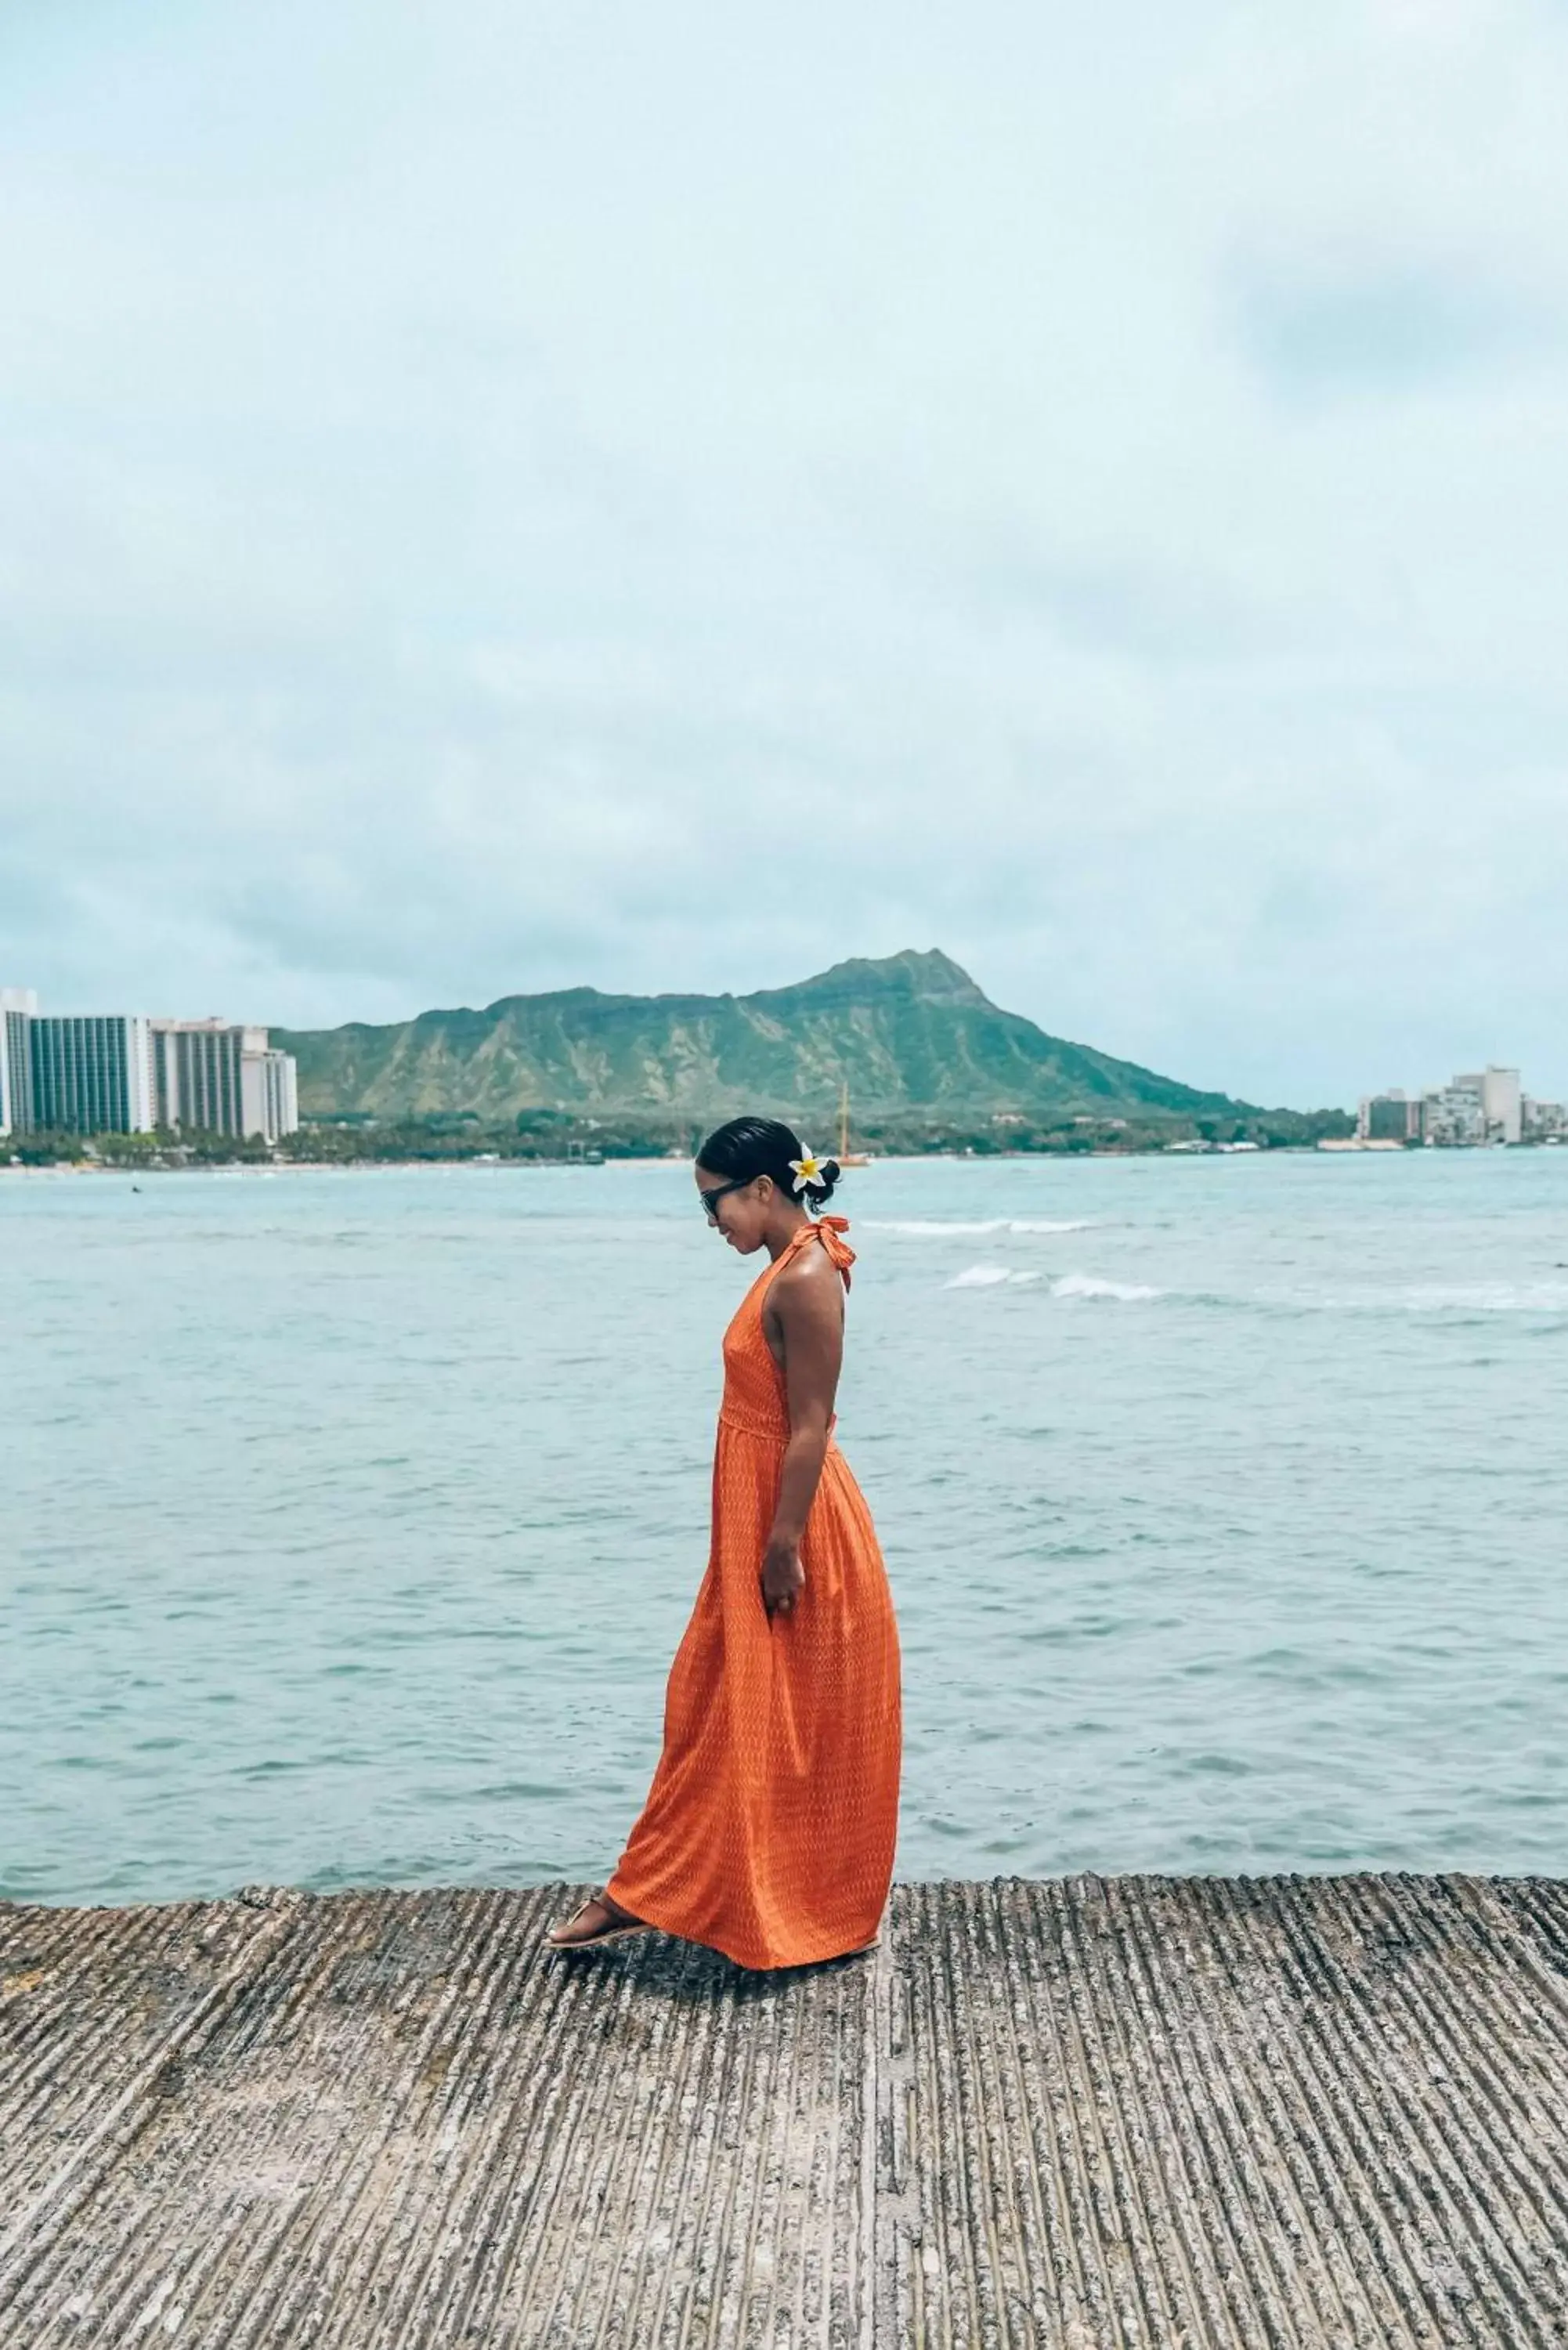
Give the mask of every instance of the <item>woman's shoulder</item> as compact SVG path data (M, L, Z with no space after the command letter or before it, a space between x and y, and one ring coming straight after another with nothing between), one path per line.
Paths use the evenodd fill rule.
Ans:
M770 1295L781 1301L797 1299L804 1303L815 1296L843 1298L843 1284L838 1269L825 1246L814 1242L794 1248L788 1262L781 1265L770 1287Z

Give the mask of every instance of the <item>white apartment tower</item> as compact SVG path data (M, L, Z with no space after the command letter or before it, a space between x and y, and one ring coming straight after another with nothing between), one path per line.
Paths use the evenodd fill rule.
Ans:
M36 991L19 988L0 988L0 1137L31 1130L33 1123L29 1024L38 1011Z
M293 1055L269 1045L265 1029L250 1029L245 1035L261 1039L259 1045L244 1053L242 1065L242 1107L246 1134L260 1133L270 1144L299 1128L296 1063Z
M1489 1066L1484 1072L1455 1076L1453 1086L1480 1094L1486 1140L1518 1145L1522 1137L1522 1101L1520 1071L1515 1068Z
M266 1028L210 1021L157 1021L152 1024L158 1125L172 1129L199 1130L224 1136L259 1138L270 1144L298 1128L296 1075L293 1056L270 1047Z

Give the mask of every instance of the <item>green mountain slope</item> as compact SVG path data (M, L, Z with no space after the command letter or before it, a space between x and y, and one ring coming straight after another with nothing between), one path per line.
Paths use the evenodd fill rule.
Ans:
M503 999L483 1010L430 1011L402 1024L352 1024L325 1032L275 1032L275 1041L298 1057L301 1109L308 1116L429 1117L470 1112L493 1124L532 1108L718 1118L743 1107L828 1118L846 1081L857 1113L1013 1111L1028 1116L1225 1113L1243 1107L1053 1035L992 1003L968 974L940 951L907 951L883 960L849 960L796 985L740 996L609 996L589 988Z

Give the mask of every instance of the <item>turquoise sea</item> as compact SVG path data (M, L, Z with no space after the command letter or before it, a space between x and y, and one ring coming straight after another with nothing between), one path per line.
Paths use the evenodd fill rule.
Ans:
M908 1735L901 1875L1402 1867L1563 1872L1568 1861L1568 1150L1404 1156L886 1162L848 1176L841 1198L858 1250L839 1433L882 1530L905 1643ZM720 1333L749 1273L703 1226L682 1165L147 1176L9 1173L0 1180L0 1280L5 1379L0 1741L0 1895L63 1903L212 1894L259 1880L319 1887L601 1877L614 1860L657 1756L664 1674L702 1569Z

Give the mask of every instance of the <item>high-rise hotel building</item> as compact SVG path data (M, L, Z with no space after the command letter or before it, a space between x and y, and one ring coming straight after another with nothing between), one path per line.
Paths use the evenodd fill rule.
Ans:
M0 1132L149 1132L155 1124L150 1021L143 1015L43 1016L32 990L0 990L4 1045L0 1048Z
M186 1129L275 1142L298 1127L296 1063L291 1055L271 1048L266 1029L210 1021L151 1020L142 1015L42 1016L32 990L0 990L0 1134L56 1131L83 1134Z
M36 993L29 989L0 988L0 1135L29 1131L33 1128L29 1024L38 1012Z
M198 1129L223 1135L259 1136L270 1143L298 1128L296 1066L292 1055L270 1047L266 1028L213 1021L154 1021L152 1034L158 1126Z

